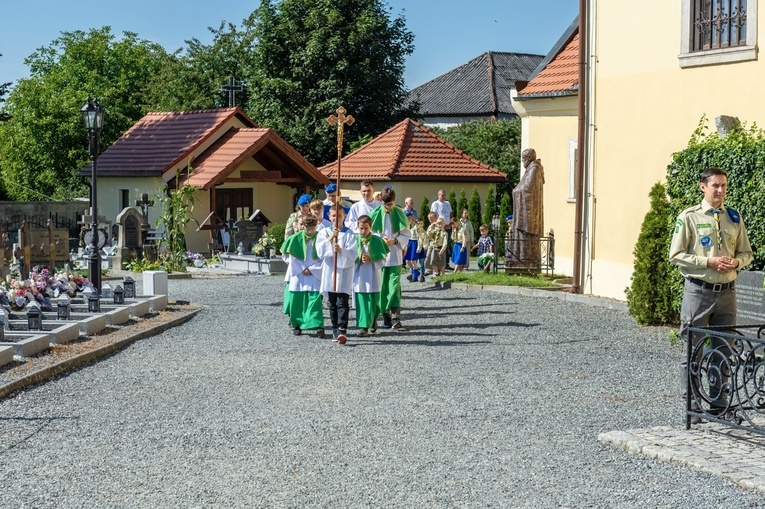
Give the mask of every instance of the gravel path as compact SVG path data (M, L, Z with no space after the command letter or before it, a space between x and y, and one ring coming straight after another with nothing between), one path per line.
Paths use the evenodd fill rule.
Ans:
M765 499L719 478L696 471L635 456L599 443L596 436L603 431L664 425L681 426L681 406L676 375L680 349L667 346L667 328L639 328L625 313L549 299L443 289L405 282L405 333L386 332L342 347L309 336L291 337L281 310L282 278L255 276L224 279L170 280L171 299L187 299L209 306L186 324L137 343L100 362L0 401L0 483L4 507L333 507L467 507L602 508L765 507Z

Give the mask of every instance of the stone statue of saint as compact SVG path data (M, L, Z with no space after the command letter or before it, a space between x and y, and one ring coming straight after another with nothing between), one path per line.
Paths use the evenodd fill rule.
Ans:
M535 270L541 270L541 248L540 239L543 234L544 225L543 198L544 175L541 160L536 158L536 153L534 149L530 148L523 151L522 160L525 170L518 184L512 191L513 205L513 226L512 237L509 243L509 268L519 268Z

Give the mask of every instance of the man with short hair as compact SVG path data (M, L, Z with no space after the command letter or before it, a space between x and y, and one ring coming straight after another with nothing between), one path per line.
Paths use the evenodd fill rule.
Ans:
M451 224L452 218L452 210L450 202L446 198L446 192L442 189L438 191L437 196L437 200L431 204L431 211L436 213L438 217L443 219L445 224L447 225Z
M431 211L436 213L439 217L436 219L443 219L445 227L444 231L447 233L448 244L447 245L447 253L451 253L451 228L453 213L450 202L446 198L446 194L444 190L440 189L437 194L437 200L431 204ZM448 255L445 268L449 270Z
M404 212L408 215L413 216L415 221L419 219L418 213L414 207L413 197L406 197L405 200Z
M360 191L362 199L351 206L345 221L345 226L352 230L354 233L358 234L358 218L364 215L370 216L371 212L382 204L381 201L374 198L375 192L373 183L369 180L365 180L360 183Z
M697 333L688 342L686 336L688 327L703 327L713 325L735 325L737 312L735 288L735 280L739 271L753 260L753 253L742 218L736 211L723 205L727 190L727 174L722 168L712 167L702 173L699 186L704 196L700 204L686 209L678 215L670 247L669 260L679 268L685 279L681 313L681 325L680 332L684 342L684 351L681 363L683 393L687 393L689 377L687 362L689 347L693 353L701 339ZM728 392L725 388L729 378L720 355L730 355L730 349L725 340L713 337L711 347L717 352L710 366L718 372L719 376L708 373L710 408L707 413L727 418ZM700 403L692 394L690 411L701 412ZM692 416L691 423L701 422L700 417ZM699 380L694 377L693 382L698 388ZM695 359L700 357L702 351L697 351Z

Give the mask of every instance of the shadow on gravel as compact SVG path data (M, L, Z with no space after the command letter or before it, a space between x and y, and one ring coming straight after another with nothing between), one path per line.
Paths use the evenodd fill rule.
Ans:
M405 346L409 345L426 346L434 347L435 346L443 347L462 346L468 346L478 344L491 344L491 341L444 341L410 340L402 339L398 340L392 339L380 339L364 340L368 338L359 338L358 342L354 343L354 346L384 346L388 345L393 346Z
M471 331L478 329L490 329L496 327L512 327L529 328L541 326L543 324L537 323L527 323L509 321L505 322L480 323L460 324L449 324L449 329L456 329L460 328L467 329ZM408 331L418 331L431 329L439 332L439 335L444 335L444 327L441 325L435 325L431 326L425 325L421 325L411 326L407 324L406 326ZM487 334L486 335L495 336L498 334ZM419 319L422 315L418 315Z
M74 417L0 417L0 422L5 421L34 422L40 422L36 429L30 430L28 434L5 447L0 450L0 452L6 452L14 449L25 442L29 440L41 432L51 424L56 421L67 420L77 420L80 418Z
M415 300L438 301L455 301L454 297L444 297L442 298L429 296L425 296L419 297L415 295L411 295L407 293L404 293L403 296L405 300ZM478 300L474 297L459 298L460 301Z

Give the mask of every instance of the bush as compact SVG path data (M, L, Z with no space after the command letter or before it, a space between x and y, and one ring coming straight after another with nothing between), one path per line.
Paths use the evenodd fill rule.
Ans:
M671 216L675 217L684 209L700 202L702 195L699 189L699 175L710 166L719 166L728 172L728 190L725 204L740 212L745 223L751 244L754 250L754 260L747 270L762 270L765 266L765 209L762 205L765 201L765 133L755 126L737 129L722 137L715 132L707 134L707 120L704 116L693 134L686 149L673 155L673 160L668 167L667 182L667 191L670 197Z
M676 288L671 283L676 274L676 270L669 262L668 255L674 221L674 217L670 212L670 206L664 185L657 182L650 191L651 208L644 219L634 251L635 260L631 286L626 289L628 310L640 325L653 325L674 324L678 322L679 310L676 304Z
M491 229L492 219L496 210L497 205L495 195L495 189L493 185L490 185L488 188L486 201L482 218L482 223L490 227ZM504 218L501 218L502 221Z
M468 206L468 215L469 219L473 225L474 233L474 238L471 239L474 244L480 234L479 229L481 222L481 210L480 197L477 188L474 186L472 191L470 200Z
M275 246L278 254L280 252L280 248L284 241L286 223L274 223L269 226L267 230L270 235L274 237L275 241Z
M427 197L423 197L423 199L420 207L419 216L421 220L422 218L424 228L427 228L429 225L428 215L430 211L430 205L429 201Z

